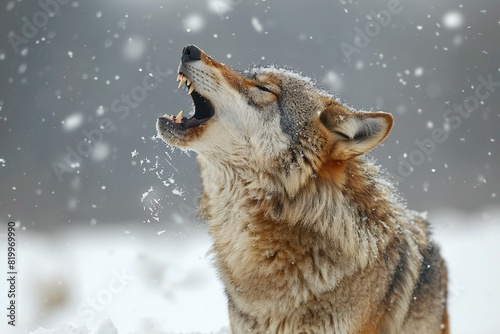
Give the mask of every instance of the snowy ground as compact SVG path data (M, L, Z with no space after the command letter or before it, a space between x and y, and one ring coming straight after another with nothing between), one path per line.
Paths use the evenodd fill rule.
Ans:
M201 228L180 236L166 233L159 235L153 231L138 233L119 228L87 228L58 234L20 233L18 257L20 262L18 291L19 325L14 333L52 334L56 333L135 334L194 333L229 333L225 300L221 286L206 254L210 244L209 238ZM429 215L435 226L435 236L448 263L450 275L450 313L453 333L495 334L500 332L500 285L500 266L498 260L500 253L500 210L493 209L469 216L451 212L443 212ZM0 325L0 333L6 333L4 320ZM1 291L6 291L4 286L0 285Z

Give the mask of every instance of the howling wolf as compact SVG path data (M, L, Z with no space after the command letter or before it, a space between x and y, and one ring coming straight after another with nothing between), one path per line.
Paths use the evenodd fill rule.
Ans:
M178 74L179 88L185 84L194 102L194 110L190 119L182 114L162 116L157 122L158 135L168 144L197 152L202 180L202 191L199 213L206 220L214 245L215 265L223 282L228 300L230 322L233 333L377 333L410 334L449 333L446 305L447 281L445 265L430 237L428 224L422 216L408 209L400 202L392 185L383 178L374 163L363 155L387 136L393 124L393 116L384 112L363 112L352 110L299 74L275 67L262 67L236 71L214 60L194 45L183 48Z

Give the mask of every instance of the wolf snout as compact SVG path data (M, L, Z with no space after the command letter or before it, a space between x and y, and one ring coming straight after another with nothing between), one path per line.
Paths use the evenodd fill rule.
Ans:
M201 52L202 52L197 46L193 45L188 45L183 48L181 60L184 62L196 61L201 59Z

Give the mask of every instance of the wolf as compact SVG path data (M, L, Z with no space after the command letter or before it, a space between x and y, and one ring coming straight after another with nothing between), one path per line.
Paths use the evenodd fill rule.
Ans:
M353 110L300 74L274 66L256 67L239 72L213 59L193 44L183 48L178 74L179 88L185 85L195 105L190 117L166 114L157 120L157 133L167 144L196 151L203 185L198 212L206 221L213 243L214 264L224 285L227 297L230 325L233 333L406 333L410 334L449 333L447 309L447 278L445 264L430 236L429 225L423 216L406 208L392 184L385 179L373 161L364 154L379 144L387 136L393 125L393 117L387 112L365 112Z

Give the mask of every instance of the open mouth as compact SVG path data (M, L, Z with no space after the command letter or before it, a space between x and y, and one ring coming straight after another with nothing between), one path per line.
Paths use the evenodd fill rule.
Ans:
M185 84L188 89L188 93L192 98L194 105L194 113L192 117L188 118L183 116L183 111L180 111L176 116L167 114L163 115L163 118L167 119L177 126L179 128L183 130L199 126L214 116L215 112L213 107L210 101L197 92L194 85L189 78L186 77L183 73L179 73L177 77L177 81L179 81L178 89L180 88Z

